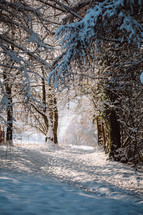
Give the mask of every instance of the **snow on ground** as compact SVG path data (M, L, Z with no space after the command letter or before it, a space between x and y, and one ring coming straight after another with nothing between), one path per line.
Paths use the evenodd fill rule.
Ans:
M52 179L49 176L47 179L40 177L35 177L25 174L18 173L12 170L6 171L0 171L0 214L3 215L52 215L80 215L78 214L87 215L124 215L142 215L142 207L139 202L131 201L127 199L110 199L103 196L98 196L82 191L78 188L64 183L61 183Z
M109 161L103 151L97 147L96 148L84 146L72 146L68 147L62 146L54 146L51 144L46 144L22 144L16 145L13 147L0 146L0 168L9 169L14 169L20 172L26 172L30 174L41 175L49 175L54 177L61 181L67 182L68 184L72 184L75 186L81 187L81 189L101 195L109 196L113 198L118 198L120 195L120 190L125 190L124 195L128 192L135 191L133 192L143 196L143 171L135 171L130 167L120 163ZM114 192L114 187L118 188L118 191Z
M96 148L84 146L59 146L41 143L37 144L28 143L24 144L19 143L12 147L8 146L0 146L0 214L3 215L7 214L10 215L48 215L76 215L80 214L85 215L116 215L114 214L123 215L142 215L143 207L143 172L135 172L132 168L119 163L109 161L102 150L97 147Z

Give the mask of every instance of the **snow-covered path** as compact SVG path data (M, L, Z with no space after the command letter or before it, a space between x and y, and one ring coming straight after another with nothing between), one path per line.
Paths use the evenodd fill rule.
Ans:
M138 215L142 214L143 208L143 172L134 172L133 169L121 164L115 162L107 161L106 157L102 151L98 149L94 150L93 149L73 148L51 147L38 144L34 145L27 145L12 147L13 148L0 147L0 194L2 201L0 199L0 208L4 208L2 215L8 214L12 215L16 213L5 213L5 205L9 204L9 210L21 210L22 213L17 213L18 214L80 214L105 214L109 215L113 214L129 214ZM14 209L17 204L15 206L16 199L19 199L18 209Z
M9 173L0 171L1 176L0 179L0 214L3 215L80 215L78 214L87 215L124 215L122 214L131 215L142 215L142 206L138 203L123 199L111 199L100 196L97 196L80 190L80 189L64 183L60 183L50 178L46 179L24 175L16 172L10 171Z

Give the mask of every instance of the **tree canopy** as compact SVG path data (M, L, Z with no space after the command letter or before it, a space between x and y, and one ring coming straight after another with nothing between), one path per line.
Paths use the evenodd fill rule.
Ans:
M77 59L86 60L86 56L90 54L91 48L94 49L94 54L99 53L102 51L99 47L99 45L109 44L109 46L114 48L121 47L126 44L129 49L133 49L135 50L133 54L136 55L136 50L141 50L142 46L143 38L143 27L142 23L143 7L142 1L126 0L106 0L102 1L94 1L94 7L87 11L86 15L82 20L65 25L61 25L58 29L55 36L57 40L59 40L62 45L63 49L63 53L59 58L58 62L51 73L49 79L53 76L55 87L57 87L64 83L65 79L71 74L71 62ZM137 66L143 63L142 58L137 61L129 60L128 65L132 66L136 65Z

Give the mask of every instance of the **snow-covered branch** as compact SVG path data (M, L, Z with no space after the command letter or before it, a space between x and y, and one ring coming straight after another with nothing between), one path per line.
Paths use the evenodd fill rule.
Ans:
M129 1L122 1L106 0L102 2L96 2L95 6L89 10L86 15L81 21L60 26L55 35L56 39L60 41L65 52L64 56L59 61L57 65L51 73L49 79L53 78L56 88L57 87L62 84L64 84L64 79L71 74L71 70L70 66L71 62L77 59L84 61L87 54L89 54L92 45L94 44L95 54L100 51L97 48L99 43L111 43L115 47L120 46L125 43L129 45L137 46L138 50L141 46L143 41L143 36L142 15L143 11L141 1L135 2L131 0ZM128 7L126 8L127 3L128 3Z

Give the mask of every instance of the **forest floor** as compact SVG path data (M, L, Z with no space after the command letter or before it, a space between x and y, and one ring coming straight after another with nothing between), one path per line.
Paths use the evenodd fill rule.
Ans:
M45 179L49 177L66 184L67 185L72 187L76 187L82 191L87 193L101 197L101 196L106 198L115 200L120 199L128 201L136 202L143 210L143 170L136 171L131 167L127 166L127 165L112 161L109 161L107 156L104 154L103 150L97 147L97 148L82 146L72 146L68 147L62 146L54 146L50 144L26 144L18 145L18 144L12 147L8 146L0 146L0 181L6 177L1 172L14 172L35 177L39 176ZM139 212L137 213L131 213L134 214L140 214ZM112 214L111 212L106 214ZM1 192L1 186L0 189Z
M75 146L65 147L49 144L23 144L16 146L12 147L2 146L0 148L0 167L3 168L14 169L20 172L24 172L37 174L44 175L49 175L54 177L62 181L66 181L70 184L73 184L89 191L98 193L99 192L106 195L110 195L110 191L109 187L95 186L99 183L104 182L109 185L113 185L119 188L122 188L126 190L131 190L143 194L143 170L135 171L133 168L121 163L108 160L108 156L105 155L103 150L99 148L94 149L93 147L81 146Z

